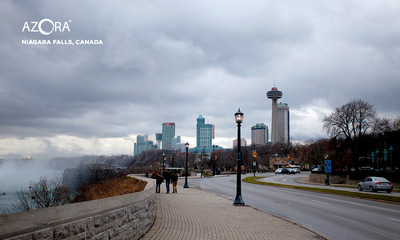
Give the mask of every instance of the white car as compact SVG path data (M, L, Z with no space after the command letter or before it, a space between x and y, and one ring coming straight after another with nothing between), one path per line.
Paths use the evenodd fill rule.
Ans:
M387 193L391 193L393 189L393 183L386 179L387 178L380 177L376 177L372 176L374 177L368 177L358 184L358 187L359 191L368 190L369 190L372 192L383 191L387 191Z
M282 168L277 168L279 169L275 170L275 174L281 174L282 170Z

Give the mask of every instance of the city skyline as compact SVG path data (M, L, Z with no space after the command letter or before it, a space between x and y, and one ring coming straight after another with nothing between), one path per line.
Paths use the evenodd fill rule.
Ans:
M398 69L400 61L400 16L400 2L393 1L383 4L372 0L360 1L261 1L173 1L173 4L164 2L112 1L47 1L45 2L23 1L4 1L0 10L0 51L3 57L0 61L0 157L7 158L32 156L36 159L59 156L132 154L132 144L139 135L149 135L149 139L155 141L153 133L160 132L160 123L173 121L177 124L176 134L192 147L196 145L196 131L192 124L200 112L218 129L213 144L229 148L236 137L236 124L233 115L239 107L244 114L242 137L251 140L251 126L262 121L270 128L271 104L264 94L275 85L284 91L284 101L290 105L290 142L329 137L322 127L322 119L336 108L354 99L362 99L373 105L380 117L394 117L400 113L400 73ZM40 22L43 18L69 25L67 30L44 35L40 32L28 31L25 23ZM30 40L47 40L51 42L59 40L86 41L101 40L101 45L23 44Z

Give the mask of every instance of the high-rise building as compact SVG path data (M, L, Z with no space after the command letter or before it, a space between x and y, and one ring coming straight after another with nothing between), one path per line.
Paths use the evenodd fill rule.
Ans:
M202 115L198 115L200 116L197 119L197 148L211 148L212 146L212 139L214 139L214 129L215 129L214 125L210 124L205 124L205 118L202 117Z
M247 146L247 142L245 138L241 138L241 146ZM236 139L234 140L233 141L233 147L237 147L238 144L238 140Z
M272 112L271 131L271 140L272 144L278 143L277 142L278 138L277 137L277 100L282 97L282 92L280 91L275 87L274 87L271 89L272 90L267 92L267 97L270 99L272 99Z
M287 103L281 103L277 104L277 141L282 143L289 144L290 142L290 124L289 111L289 107Z
M172 140L172 149L175 150L180 150L185 149L185 144L183 143L181 143L181 136L176 136L178 137L174 137Z
M156 133L155 136L156 134L157 148L160 149L161 149L162 133Z
M268 128L264 123L258 124L258 123L252 127L251 128L251 144L254 145L264 145L264 144L268 143Z
M167 150L172 150L172 140L175 136L175 123L171 122L166 122L168 123L163 123L162 128L162 149Z
M149 140L151 141L148 140L148 135L139 135L138 134L136 143L134 143L134 155L138 155L145 151L149 150L154 148L153 141Z

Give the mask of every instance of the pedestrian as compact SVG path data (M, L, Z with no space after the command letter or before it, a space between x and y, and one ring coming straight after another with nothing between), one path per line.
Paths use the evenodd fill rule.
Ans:
M164 173L164 178L166 183L166 187L167 193L168 194L170 189L169 186L171 179L171 173L172 172L168 171Z
M177 193L177 186L178 180L178 176L174 171L171 176L171 178L173 186L173 193Z
M156 193L160 193L160 185L162 184L163 178L159 173L155 172L154 175L155 175L156 183Z

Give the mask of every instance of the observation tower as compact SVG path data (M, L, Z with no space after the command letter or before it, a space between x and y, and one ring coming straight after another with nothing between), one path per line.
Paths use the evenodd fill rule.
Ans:
M277 100L281 98L282 96L282 92L280 91L275 87L273 87L270 92L269 90L267 93L267 97L270 99L272 99L272 112L271 131L271 140L272 144L278 143L277 142Z

